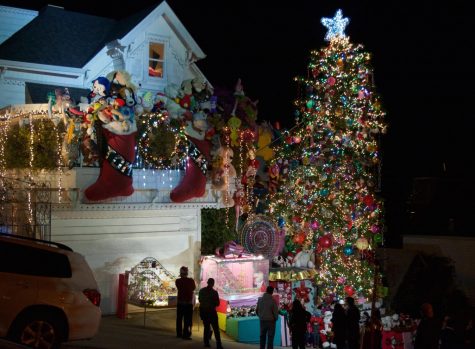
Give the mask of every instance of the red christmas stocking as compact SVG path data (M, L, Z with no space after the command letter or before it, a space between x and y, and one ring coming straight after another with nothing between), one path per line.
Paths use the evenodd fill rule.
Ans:
M195 197L201 197L205 194L206 180L206 175L210 159L210 146L208 141L204 140L199 140L188 136L189 142L190 140L189 157L187 163L185 176L178 186L170 192L170 199L174 202L178 203L183 202Z
M93 201L97 201L119 196L130 196L134 191L132 184L132 167L135 157L135 132L129 135L118 135L104 129L102 131L107 141L108 148L106 156L103 160L99 176L96 182L90 186L85 191L85 195L88 200Z

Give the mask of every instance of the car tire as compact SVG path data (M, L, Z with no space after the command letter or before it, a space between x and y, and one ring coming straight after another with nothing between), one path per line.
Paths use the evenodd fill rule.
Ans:
M12 333L12 339L16 342L32 348L41 349L58 349L64 337L64 328L58 318L51 314L33 312L24 314L19 318L15 322Z

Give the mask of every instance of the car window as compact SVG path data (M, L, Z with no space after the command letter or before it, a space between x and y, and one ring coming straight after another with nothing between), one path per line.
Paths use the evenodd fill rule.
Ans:
M39 276L66 278L70 278L72 274L69 260L66 255L46 250L36 248L29 246L4 241L0 241L0 272L12 273Z

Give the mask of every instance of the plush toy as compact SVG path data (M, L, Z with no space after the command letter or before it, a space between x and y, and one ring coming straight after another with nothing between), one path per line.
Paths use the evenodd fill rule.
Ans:
M383 328L384 331L391 331L392 327L392 320L391 316L386 316L381 318L381 321Z
M275 267L282 268L284 267L285 259L283 256L279 255L278 256L274 256L272 260L272 266Z
M266 162L272 159L274 155L274 153L273 149L268 146L272 143L272 131L266 124L259 126L258 131L258 149L256 155L262 157Z
M293 262L294 267L313 268L315 267L315 255L313 250L302 250L297 253Z
M328 348L336 348L336 344L331 343L333 336L332 329L331 331L332 326L331 319L332 319L332 315L331 311L325 311L323 321L323 329L320 331L321 335L321 340L323 349Z
M214 163L212 174L212 189L220 194L218 196L222 207L231 207L235 204L233 199L234 189L231 185L235 183L236 171L232 164L233 152L232 148L224 146L221 146L215 156L219 160Z
M170 194L170 198L173 202L180 203L196 197L201 197L205 195L206 189L206 177L211 159L210 156L210 143L206 140L202 139L202 140L187 136L190 143L188 153L188 158L186 168L185 176L177 187L173 189Z
M134 191L132 180L132 168L135 157L135 146L136 148L135 136L137 132L133 107L127 105L127 101L119 97L124 96L132 96L131 93L135 91L135 86L132 84L130 74L124 71L116 71L109 74L107 80L111 81L110 94L113 98L102 98L97 102L92 105L92 114L97 113L98 118L104 123L102 128L96 131L101 133L107 143L107 149L105 154L102 154L103 159L99 176L96 182L87 188L84 193L86 198L90 201L98 201L120 196L130 196Z
M253 274L253 288L257 288L261 289L264 283L264 276L263 272L257 272Z
M208 128L207 117L205 113L200 111L193 114L191 121L187 121L185 128L185 134L196 139L203 140L205 139L206 132Z
M98 77L97 79L93 80L92 85L93 83L92 89L88 96L88 100L90 104L92 104L98 101L99 99L107 97L109 95L110 85L110 81L105 77Z
M228 120L227 124L230 129L230 132L231 146L235 147L239 146L238 137L239 139L239 129L241 125L241 120L233 114L229 120Z
M279 173L280 169L278 164L274 164L268 168L268 175L269 179L268 188L270 193L276 193L278 188L279 180Z

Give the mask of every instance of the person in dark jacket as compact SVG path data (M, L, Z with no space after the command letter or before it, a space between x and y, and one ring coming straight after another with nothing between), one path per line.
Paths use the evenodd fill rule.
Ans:
M217 291L213 289L215 282L214 278L209 278L207 282L207 287L200 289L199 294L200 312L200 316L203 322L204 326L204 335L203 333L204 345L206 347L210 347L209 339L210 341L212 334L210 327L211 326L214 332L216 341L217 349L223 349L220 336L220 332L218 324L218 317L217 313L216 308L220 303L219 296Z
M342 305L336 302L334 309L331 320L332 324L332 332L334 333L333 342L339 348L344 348L346 340L346 316L345 311Z
M188 268L183 265L180 269L180 278L175 281L176 286L178 291L177 300L177 308L176 331L176 336L185 339L191 339L192 320L194 291L196 287L195 283L193 279L188 277Z
M299 300L295 299L292 304L292 308L290 312L289 321L289 328L291 333L292 343L292 349L305 349L305 341L306 337L307 325L310 321L311 315L308 311L306 311Z
M417 328L416 333L414 349L438 349L439 339L439 327L434 317L432 305L428 303L424 303L421 308L422 318Z
M256 312L259 317L260 323L260 349L265 349L266 345L266 338L267 340L267 349L273 349L273 344L275 332L276 322L278 318L278 309L277 305L272 296L274 289L272 286L268 286L263 296L259 298L257 303Z
M348 349L359 349L360 331L359 323L360 319L360 311L356 306L353 297L346 297L345 301L347 305L346 318L347 337L348 345Z
M459 337L456 332L455 327L455 322L453 318L447 315L444 319L442 329L440 333L440 349L458 349L463 348L463 341Z

